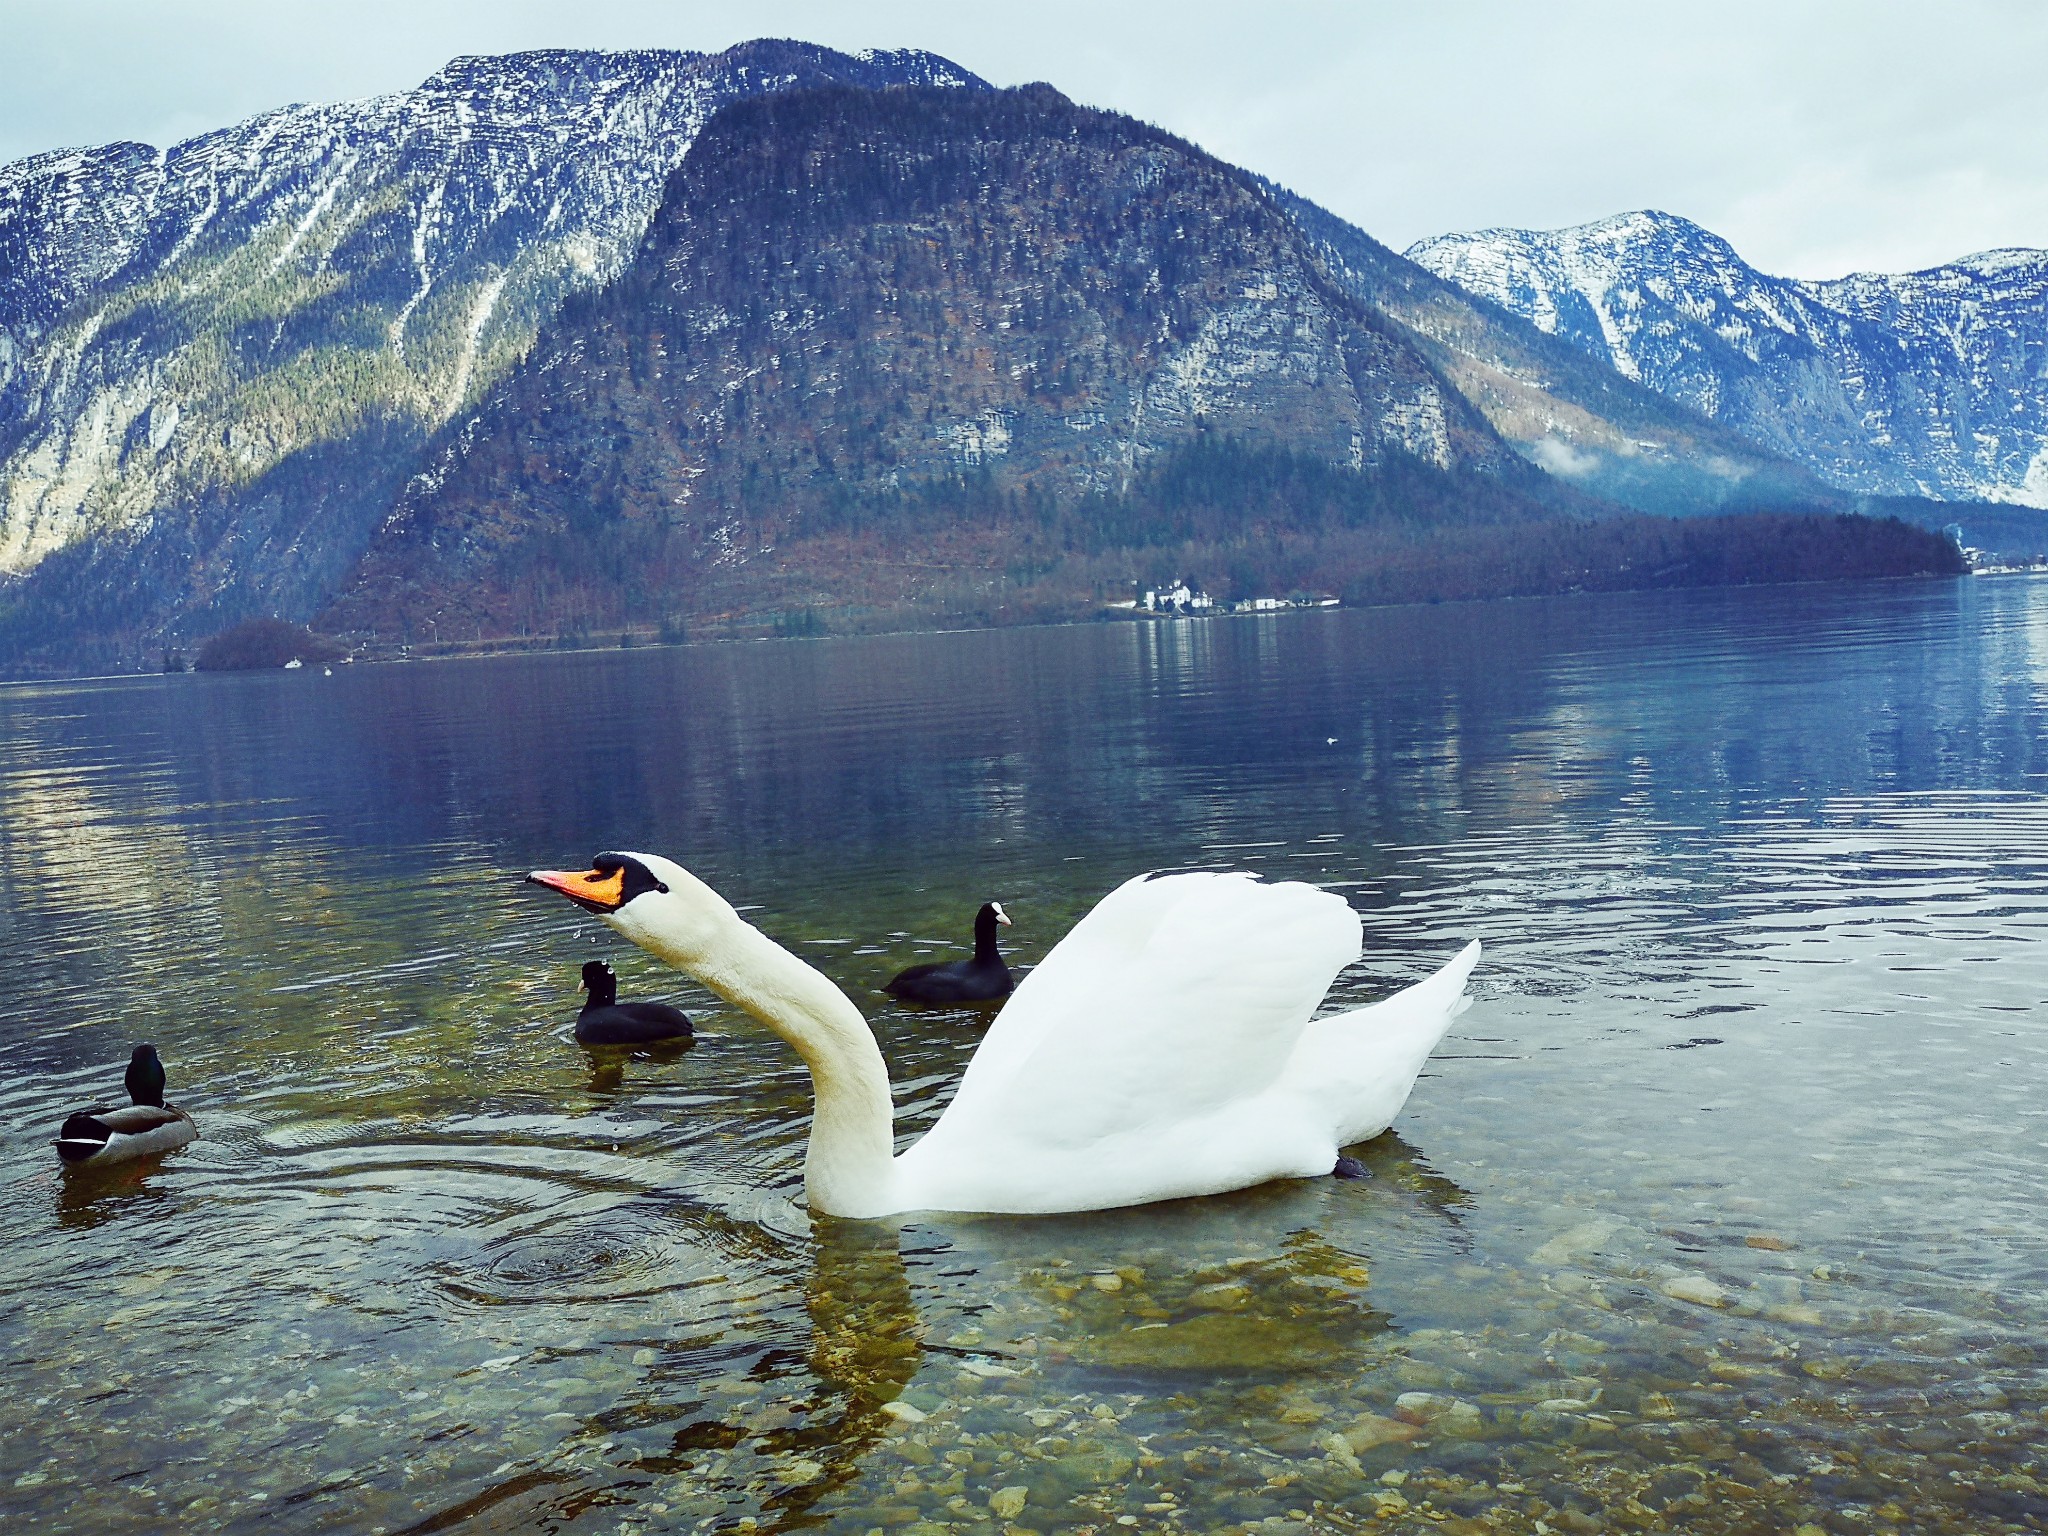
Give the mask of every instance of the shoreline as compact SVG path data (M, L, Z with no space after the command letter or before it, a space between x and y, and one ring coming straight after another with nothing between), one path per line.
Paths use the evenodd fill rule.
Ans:
M824 629L810 634L722 633L663 641L658 627L616 632L634 635L632 642L561 644L558 639L498 640L364 647L329 665L334 668L460 661L539 655L563 656L785 642L828 641L984 633L1010 630L1077 628L1122 623L1145 624L1269 619L1516 602L1553 601L1766 588L1858 585L1910 581L1959 581L2048 575L2048 566L2012 566L1963 572L1851 577L1820 577L1768 582L1579 589L1550 593L1524 593L1420 599L1402 602L1294 605L1254 611L1150 612L1107 605L1089 616L1024 620L1014 623L941 624L870 629ZM282 666L178 672L146 667L128 671L0 677L0 689L134 680L149 677L264 675L290 670Z

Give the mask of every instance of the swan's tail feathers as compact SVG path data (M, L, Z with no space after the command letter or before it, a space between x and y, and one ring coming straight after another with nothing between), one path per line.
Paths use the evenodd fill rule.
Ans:
M1482 955L1481 941L1475 939L1469 942L1465 947L1439 974L1447 978L1448 985L1455 988L1460 995L1453 1013L1461 1013L1471 1006L1471 999L1463 994L1471 975Z
M1448 1030L1450 1023L1470 1006L1472 1000L1464 994L1469 978L1482 955L1480 942L1474 939L1449 962L1429 976L1376 1003L1326 1018L1319 1023L1341 1022L1344 1026L1361 1026L1369 1030L1408 1033L1420 1029L1430 1031L1432 1043Z
M1320 1019L1310 1027L1289 1069L1289 1081L1306 1101L1328 1114L1339 1147L1370 1139L1387 1129L1404 1106L1425 1063L1466 1005L1464 989L1482 950L1474 941L1444 966L1420 982L1364 1008Z
M1481 943L1474 939L1439 971L1410 989L1404 996L1412 1001L1415 1017L1430 1036L1430 1049L1447 1034L1454 1021L1471 1006L1471 998L1465 994L1468 981L1481 956ZM1426 1021L1436 1019L1433 1026Z
M1409 988L1401 995L1422 1009L1442 1008L1447 1022L1463 1013L1472 1002L1464 993L1470 977L1482 954L1481 942L1473 939L1455 957L1431 976Z

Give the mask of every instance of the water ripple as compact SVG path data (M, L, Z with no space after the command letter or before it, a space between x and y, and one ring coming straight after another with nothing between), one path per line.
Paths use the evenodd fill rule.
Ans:
M1240 624L1135 626L358 670L309 690L258 677L0 689L0 1011L1 1489L38 1529L584 1529L959 1523L1014 1480L1032 1511L1222 1530L1379 1502L1393 1491L1452 1520L1676 1520L1690 1496L1748 1526L2019 1532L2047 1519L2019 1448L2048 1401L2048 1243L2037 1217L2048 994L2048 751L2042 748L2048 584L2017 581L1478 606ZM516 877L619 844L674 851L868 1007L893 1071L903 1138L940 1113L985 1024L980 1013L901 1008L876 990L901 965L963 951L980 901L1005 901L1013 963L1028 968L1110 886L1145 868L1233 866L1329 885L1360 911L1368 941L1332 1006L1377 999L1484 938L1474 998L1361 1181L1307 1180L1205 1201L1044 1221L813 1222L799 1207L809 1082L782 1043ZM128 1047L154 1038L203 1137L161 1163L63 1180L46 1143L66 1111L116 1095ZM675 1056L581 1051L568 1036L583 961L698 1018L698 1046Z

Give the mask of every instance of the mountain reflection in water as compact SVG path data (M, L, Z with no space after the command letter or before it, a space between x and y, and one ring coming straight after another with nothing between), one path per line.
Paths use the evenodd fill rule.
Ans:
M10 1390L0 1411L0 1507L38 1531L803 1528L1240 1529L1276 1518L1309 1530L1850 1529L2017 1533L2048 1523L2037 1445L2048 1399L2048 1246L2038 1202L2048 857L2048 583L2026 577L528 658L252 677L190 676L0 689L0 1184L0 1336ZM1003 900L1016 964L1035 963L1103 892L1140 868L1231 865L1339 888L1365 917L1368 946L1331 1005L1370 1002L1485 939L1474 997L1397 1127L1362 1153L1373 1174L1085 1217L814 1224L796 1208L811 1089L788 1049L582 915L534 898L516 874L621 845L674 855L844 986L877 1025L907 1139L932 1122L980 1035L979 1014L898 1009L877 988L905 964L958 956L974 908ZM64 1180L47 1145L65 1112L112 1096L139 1039L154 1041L202 1139L159 1163ZM688 1053L589 1054L569 1039L584 960L699 1021Z

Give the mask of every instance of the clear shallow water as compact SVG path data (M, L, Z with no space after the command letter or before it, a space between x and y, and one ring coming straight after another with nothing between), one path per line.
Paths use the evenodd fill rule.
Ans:
M0 1509L46 1531L825 1529L1385 1530L2022 1531L2048 1522L2048 1220L2043 1220L2048 896L2048 582L2008 579L1454 607L1186 624L735 647L0 689ZM675 854L861 998L893 1065L903 1132L930 1122L978 1036L971 1016L906 1012L871 990L904 963L957 950L980 900L1004 899L1027 964L1114 882L1144 867L1227 864L1338 886L1367 917L1368 949L1334 1000L1366 1001L1426 972L1470 935L1488 942L1475 999L1359 1184L1322 1180L1089 1218L813 1223L797 1208L807 1081L781 1045L516 876L617 845ZM57 1178L47 1141L64 1112L117 1091L129 1046L154 1039L203 1139L153 1166L91 1180ZM596 1057L569 1041L577 966L593 954L700 1017L701 1044L667 1060Z

